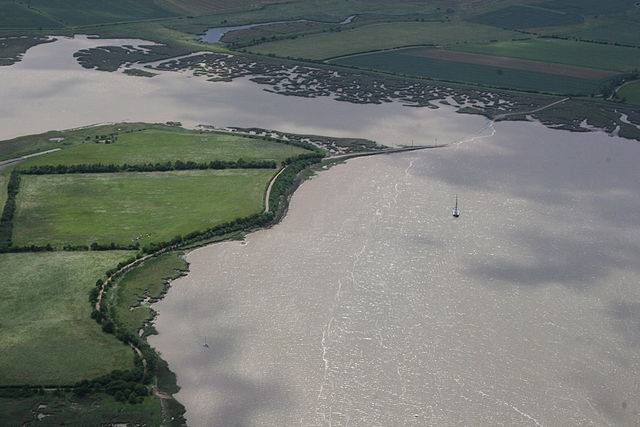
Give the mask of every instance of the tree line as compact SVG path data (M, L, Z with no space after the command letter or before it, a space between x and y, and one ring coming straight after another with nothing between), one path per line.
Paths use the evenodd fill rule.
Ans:
M200 162L188 161L184 162L179 160L174 162L170 161L158 163L121 164L123 165L99 163L95 164L57 165L42 165L34 166L21 170L19 173L33 175L57 174L94 173L138 172L159 172L179 170L234 169L273 169L277 167L276 161L266 160L245 160L241 158L236 161L226 161L218 160L207 162Z

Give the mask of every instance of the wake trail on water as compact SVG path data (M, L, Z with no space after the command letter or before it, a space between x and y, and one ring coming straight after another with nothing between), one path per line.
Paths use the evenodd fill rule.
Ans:
M464 143L468 143L476 141L481 139L493 137L496 133L495 125L495 120L488 120L486 124L471 136L463 138L444 145L451 146L460 145Z

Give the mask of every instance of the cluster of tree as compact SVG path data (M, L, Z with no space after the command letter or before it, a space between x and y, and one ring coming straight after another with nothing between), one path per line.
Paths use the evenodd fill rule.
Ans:
M52 174L97 173L134 172L147 172L162 171L185 170L229 169L272 169L277 167L276 161L256 160L245 160L241 158L236 161L224 161L218 160L199 163L191 161L184 162L179 160L174 162L169 161L162 163L123 164L121 165L96 163L98 164L56 165L51 165L31 166L30 168L22 170L21 173L33 175Z
M323 156L315 154L301 155L297 160L290 162L286 168L278 177L273 184L269 199L269 205L270 211L274 216L282 212L285 206L287 196L296 188L299 183L298 174L304 169L312 165L320 162Z
M11 246L12 240L13 219L15 211L15 200L19 190L20 182L20 175L15 171L13 171L10 176L7 188L8 196L4 206L2 214L0 218L0 252L7 251Z
M635 70L632 72L619 75L607 81L607 83L601 88L600 93L605 98L613 97L611 96L617 97L616 89L623 84L630 81L637 80L640 76L639 70Z
M90 250L95 251L121 250L135 250L139 249L139 243L135 243L127 245L119 244L112 242L108 244L102 244L95 242L90 245ZM80 248L80 246L77 246L70 250L81 250L75 248Z
M148 385L148 381L144 382L144 371L140 366L134 369L125 371L115 370L109 374L90 380L83 380L73 385L73 391L76 396L83 396L95 392L104 392L113 396L118 401L133 404L141 403L146 396L150 395L150 389ZM137 356L137 360L141 360Z
M49 243L43 246L33 245L19 246L10 246L0 251L1 252L10 252L14 253L27 252L38 252L53 251L56 249Z

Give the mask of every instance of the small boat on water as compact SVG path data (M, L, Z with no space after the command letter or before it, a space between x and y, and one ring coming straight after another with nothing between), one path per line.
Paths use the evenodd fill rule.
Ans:
M452 213L453 217L457 217L456 218L460 216L460 211L458 208L458 198L456 194L456 201L455 206L452 210Z

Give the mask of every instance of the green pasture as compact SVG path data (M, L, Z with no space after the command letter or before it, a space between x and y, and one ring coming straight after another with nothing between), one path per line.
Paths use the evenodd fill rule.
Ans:
M307 151L299 147L226 133L189 131L181 128L173 129L152 129L136 132L119 134L112 144L99 143L95 136L77 145L67 147L60 151L31 159L21 164L21 168L37 165L78 164L119 164L154 163L180 160L184 161L207 162L215 160L235 161L241 158L245 160L273 160L278 163L287 158L301 154Z
M264 194L267 183L277 171L268 169L232 169L228 170L203 170L137 173L45 175L23 176L17 199L13 239L14 245L43 245L50 243L55 246L72 245L108 244L112 242L125 245L129 244L167 241L178 235L206 229L221 223L260 212L264 206Z
M610 14L623 12L633 8L637 0L609 0L605 1L599 0L552 0L536 4L536 6L568 13L587 15Z
M640 105L640 82L636 82L623 86L618 92L618 98L624 98L625 102L633 104Z
M481 25L458 22L447 23L425 22L406 22L402 23L378 24L369 25L339 32L314 34L295 39L270 42L247 48L252 52L263 54L272 54L283 57L289 56L317 60L364 52L414 45L431 45L454 46L469 39L479 42L488 42L492 40L510 40L514 37L521 36L514 32Z
M68 384L106 374L115 369L129 369L133 367L133 351L113 336L103 333L100 326L90 316L92 307L88 300L90 290L94 287L97 279L103 277L105 271L131 256L133 252L113 251L109 252L61 252L0 254L0 323L2 330L0 337L0 381L3 385L20 384Z
M331 62L341 65L408 75L491 86L494 87L565 94L587 94L597 91L602 84L601 80L591 80L524 70L511 69L468 63L416 56L405 54L409 49L355 56L337 59Z
M0 398L0 413L2 417L3 424L8 426L57 425L91 426L106 425L161 425L161 410L159 398L155 396L147 396L142 403L134 405L115 401L113 397L107 394L97 394L90 397L79 397L69 393L44 392L27 398ZM47 415L40 422L37 418L38 414Z
M469 52L490 55L516 58L587 67L592 68L623 72L631 72L636 68L640 67L640 49L627 47L606 45L557 39L531 39L519 41L503 41L487 44L476 43L456 46L451 49Z
M555 10L545 9L538 7L516 5L512 5L507 7L475 16L469 19L470 22L498 27L508 29L520 29L546 27L563 26L581 24L584 20L582 16L574 13L566 13Z
M119 280L116 291L115 318L117 324L128 332L136 335L146 322L153 319L153 313L150 304L156 301L163 295L167 282L180 276L187 270L188 264L178 253L168 253L149 259L141 265L129 270L123 278ZM148 298L148 302L143 301Z

